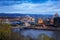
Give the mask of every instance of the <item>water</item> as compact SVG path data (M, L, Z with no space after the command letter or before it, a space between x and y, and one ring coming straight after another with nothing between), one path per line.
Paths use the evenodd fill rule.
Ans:
M20 33L25 36L29 36L33 38L37 38L40 34L45 34L49 36L49 37L53 37L54 34L53 31L49 31L39 30L28 29L30 30L25 30Z
M29 29L25 30L21 30L18 28L13 30L14 32L18 32L23 35L27 37L28 36L32 37L33 38L37 38L40 34L44 34L50 37L54 37L55 35L55 31L51 31L39 30Z

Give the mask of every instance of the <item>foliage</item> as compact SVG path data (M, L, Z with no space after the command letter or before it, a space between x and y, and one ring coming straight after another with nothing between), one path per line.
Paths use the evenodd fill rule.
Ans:
M44 34L40 34L37 39L38 40L54 40L54 38L52 38Z
M10 39L11 30L10 25L11 24L4 24L0 23L0 39L2 40L6 40Z
M0 40L30 40L30 38L22 36L20 33L13 32L11 31L11 27L10 26L12 25L8 24L0 24L0 28L1 26L0 31Z

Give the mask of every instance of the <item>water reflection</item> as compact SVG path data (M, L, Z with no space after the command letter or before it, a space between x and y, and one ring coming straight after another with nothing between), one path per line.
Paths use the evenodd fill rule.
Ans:
M30 36L32 38L37 38L39 35L44 34L48 36L56 39L56 40L60 40L60 31L52 31L40 30L29 29L27 30L20 30L18 27L17 29L13 29L14 32L18 32L26 37Z
M51 31L39 30L30 29L26 30L14 29L14 32L18 32L27 37L28 36L33 37L31 38L36 38L41 34L45 34L50 37L54 37L55 36L54 32L56 31Z
M29 36L33 38L37 38L40 34L45 34L49 36L49 37L53 37L54 33L53 31L49 31L39 30L28 29L30 30L25 30L20 33L25 36Z

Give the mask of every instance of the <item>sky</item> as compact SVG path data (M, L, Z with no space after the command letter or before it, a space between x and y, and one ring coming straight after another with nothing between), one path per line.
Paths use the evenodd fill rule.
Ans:
M27 14L53 14L57 12L58 13L60 13L60 0L0 0L0 13L14 13Z

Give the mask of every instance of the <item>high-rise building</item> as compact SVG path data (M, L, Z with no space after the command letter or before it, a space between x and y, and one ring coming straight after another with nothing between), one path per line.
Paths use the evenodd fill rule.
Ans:
M56 12L54 16L53 22L54 20L54 24L56 27L60 27L60 18L57 12Z
M54 20L54 24L56 27L60 27L60 17L55 17Z
M45 22L44 20L45 24L45 25L49 25L50 23L50 19L48 18L46 18Z
M44 23L43 19L39 18L41 19L38 19L38 24L44 24Z
M50 20L50 24L53 25L54 23L54 21L52 17Z
M56 12L54 16L55 17L59 17L58 13Z

